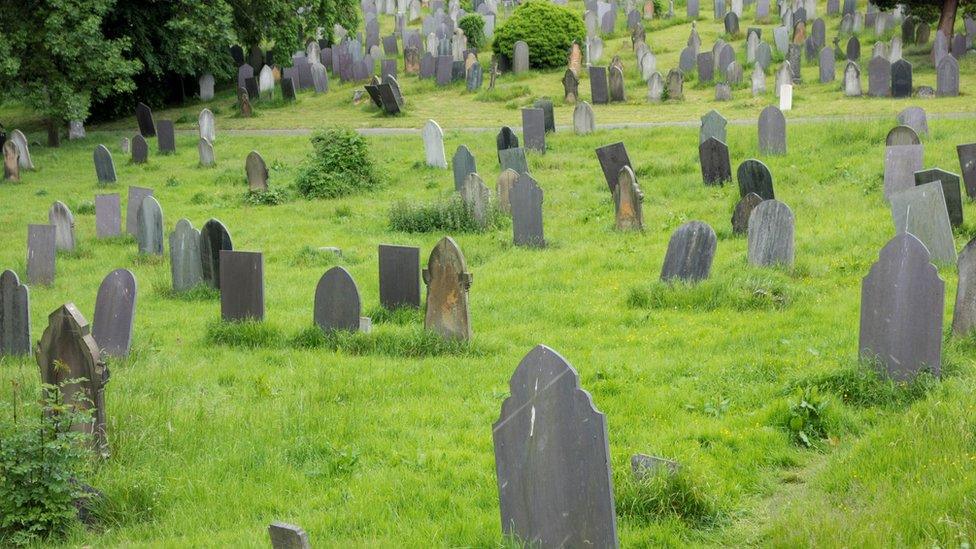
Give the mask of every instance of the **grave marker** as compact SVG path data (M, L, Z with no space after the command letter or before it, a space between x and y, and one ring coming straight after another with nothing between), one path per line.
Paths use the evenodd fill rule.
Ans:
M72 251L75 249L74 219L71 211L63 202L57 201L51 207L48 212L49 224L55 228L55 242L57 250Z
M713 229L706 223L699 221L691 221L680 226L672 235L669 242L661 273L661 280L665 282L680 281L696 283L709 277L718 239Z
M542 213L543 191L528 173L520 173L518 181L514 184L509 193L513 222L513 241L516 246L545 247Z
M472 281L472 275L468 272L463 254L451 237L444 237L435 246L430 255L427 267L423 271L423 279L428 288L426 300L425 329L436 333L448 339L470 340L472 336L468 306L468 294Z
M264 312L263 255L259 252L247 252L227 250L220 250L219 255L220 260L219 273L221 300L221 313L223 321L263 320Z
M104 278L99 288L95 305L92 333L100 351L106 356L125 357L130 351L137 294L136 279L132 272L126 269L115 269Z
M768 266L781 265L788 267L792 267L794 259L794 217L790 208L785 204L774 199L763 201L753 209L748 222L748 260L751 265L760 266Z
M100 144L95 148L93 155L97 179L100 184L116 183L116 173L114 163L110 152L104 145Z
M731 180L731 170L728 146L714 137L710 137L699 145L699 158L704 185L721 185L726 181Z
M447 164L443 140L443 133L439 125L433 120L428 120L424 126L421 132L424 144L426 157L426 164L431 167L447 169Z
M257 151L252 151L246 156L245 169L250 192L263 192L268 190L268 185L269 173L264 160Z
M195 229L190 221L186 219L182 219L177 222L174 230L169 236L171 272L173 290L177 292L187 291L203 283L203 264L200 246L201 242L201 232Z
M11 270L5 270L0 276L0 356L7 355L27 355L31 354L29 291L28 287L21 283L15 272Z
M145 197L137 212L137 232L136 236L140 254L163 255L163 220L161 207L154 197L150 195Z
M121 235L121 216L120 197L118 193L95 195L95 202L96 228L96 236L99 238L107 238Z
M420 247L380 244L378 248L379 266L379 292L381 305L389 311L401 307L420 308Z
M39 225L29 224L28 229L27 268L27 280L29 284L49 285L53 284L55 273L56 239L55 227L51 225Z
M323 332L338 331L359 331L361 324L361 301L359 291L353 279L347 270L339 265L328 270L320 279L316 287L314 301L314 322Z
M644 195L637 182L635 174L629 166L624 166L619 172L617 185L613 188L613 194L615 210L616 229L621 231L634 230L643 230L642 205Z
M933 262L946 263L955 263L957 258L942 185L938 181L920 185L890 195L891 212L897 234L910 233L919 239L930 253Z

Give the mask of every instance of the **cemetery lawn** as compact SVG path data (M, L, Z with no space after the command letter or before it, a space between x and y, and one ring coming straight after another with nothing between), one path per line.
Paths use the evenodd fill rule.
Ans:
M275 519L302 525L317 546L497 546L502 543L491 433L515 366L538 342L550 345L574 365L597 408L607 416L620 537L623 547L704 545L837 546L948 546L975 539L976 445L976 340L946 340L942 381L894 388L859 370L856 357L861 280L894 230L882 193L882 145L895 117L878 122L805 124L788 127L788 156L763 158L773 174L777 196L795 211L797 262L791 271L747 267L745 238L731 235L729 219L738 194L736 184L704 188L696 157L697 128L605 130L582 138L564 130L548 137L549 153L529 155L530 169L544 191L545 250L513 248L510 222L482 234L453 233L475 278L470 293L474 340L468 349L439 345L422 335L422 314L380 315L378 309L377 244L420 245L423 263L442 233L408 234L389 231L387 214L397 201L434 201L453 192L451 171L427 168L420 136L371 136L366 139L387 185L379 191L333 200L303 200L289 188L310 146L306 137L217 136L217 167L197 168L196 136L178 135L178 153L133 166L117 148L121 132L32 151L38 171L25 173L22 184L1 184L0 264L25 276L26 225L45 222L51 202L62 199L74 211L79 250L58 256L55 285L31 288L33 339L41 337L49 311L72 300L90 321L101 277L121 266L135 272L139 290L132 356L112 363L106 401L113 458L95 468L90 483L104 493L97 528L72 530L65 544L100 546L267 546L266 526ZM169 261L139 258L133 240L96 241L92 202L96 193L122 192L124 206L126 185L151 186L163 208L167 234L183 216L198 227L215 216L229 227L236 249L265 253L266 322L249 330L230 330L219 343L207 334L220 315L218 298L205 292L182 298L171 295ZM298 346L311 324L315 283L335 263L348 268L360 288L366 314L374 317L373 348L359 353ZM719 238L711 279L696 288L661 286L657 281L670 233L694 218L711 224ZM619 233L613 229L613 204L592 149L619 139L626 144L644 193L644 233ZM931 120L924 165L959 171L955 145L976 140L972 121ZM634 452L661 455L682 463L682 482L651 490L630 482L629 459ZM271 172L271 188L287 199L275 207L245 203L244 157L254 148L265 157ZM445 132L448 156L462 143L471 149L491 189L498 174L493 133ZM786 426L804 388L815 387L814 403L827 402L809 449ZM39 375L32 359L0 360L1 413L8 413L12 382L36 392ZM730 125L727 136L734 166L757 153L756 127ZM97 186L90 152L101 141L114 153L120 184ZM976 206L965 202L966 225L955 234L958 249L976 232ZM946 333L958 282L952 266L939 269L946 282ZM317 248L341 247L341 259Z

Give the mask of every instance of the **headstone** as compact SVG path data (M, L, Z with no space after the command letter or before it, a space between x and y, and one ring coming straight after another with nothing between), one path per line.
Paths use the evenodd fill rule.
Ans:
M475 159L466 145L460 145L452 158L452 165L455 188L455 191L460 192L463 183L468 174L473 173L477 171Z
M897 117L899 124L912 128L917 135L928 135L928 131L927 116L925 110L919 107L907 107L899 113Z
M529 54L529 48L526 42L520 40L515 42L513 47L512 66L512 72L515 74L520 74L529 70L530 63Z
M379 292L381 305L389 311L401 307L420 308L420 247L380 244L378 249L379 263Z
M275 80L272 68L266 65L260 70L258 81L258 94L254 97L259 97L264 100L270 100L274 98L275 84ZM249 90L250 94L253 90Z
M624 166L619 172L617 185L613 188L613 195L615 207L615 213L616 229L622 231L643 229L642 204L644 196L638 184L634 173L629 166Z
M967 194L971 200L976 198L976 143L970 143L957 145L957 153L959 160L961 173L965 186Z
M19 157L18 160L18 165L21 170L33 170L34 166L32 160L29 149L29 145L25 135L18 129L14 129L10 136L10 141L16 146Z
M169 236L172 285L174 291L181 292L191 289L203 283L203 265L201 251L201 232L195 229L190 221L182 218L176 225L175 229Z
M73 120L69 122L68 137L69 141L74 140L84 139L86 136L86 132L82 121L77 120Z
M118 193L95 195L96 236L100 238L118 237L121 233L121 217L120 198Z
M709 277L717 243L717 238L715 232L708 224L701 221L690 221L680 226L671 236L663 264L660 279L665 282L680 281L694 283L704 280Z
M772 62L772 50L768 43L762 41L757 48L756 55L756 63L764 69L769 68Z
M198 143L199 165L203 167L212 167L215 162L215 158L213 146L209 140L205 138L199 138Z
M246 158L245 166L246 175L248 182L250 192L263 192L268 190L268 186L269 174L265 162L259 153L255 151L251 151Z
M140 135L146 138L156 136L156 128L151 110L146 104L139 102L135 110L135 113ZM241 78L240 86L243 86L243 81Z
M773 106L768 106L761 112L758 123L759 141L759 150L764 154L786 154L786 122L781 110Z
M683 74L681 70L672 69L668 74L667 84L668 100L683 100Z
M346 269L339 265L328 270L320 279L316 287L314 301L314 322L323 332L338 331L356 331L360 330L361 310L361 301L359 291L354 280Z
M616 142L596 149L595 152L598 159L610 192L613 193L618 181L620 171L625 167L632 169L632 165L625 147L622 142Z
M41 225L29 224L28 229L27 266L27 280L30 285L49 285L53 284L55 273L56 241L55 227L51 225Z
M733 36L738 35L740 31L739 26L739 19L735 12L730 12L725 15L724 22L725 32L729 35Z
M951 227L947 211L945 199L941 183L936 181L891 194L890 199L892 216L897 234L910 233L918 238L930 252L933 262L949 264L956 262L956 255Z
M157 142L160 155L161 154L176 153L175 130L172 120L161 120L157 125Z
M747 233L750 217L752 212L764 199L757 194L750 192L741 198L735 207L731 221L733 234L743 234Z
M307 533L301 528L297 526L280 522L274 522L268 528L272 549L310 549L309 539Z
M204 225L200 232L200 241L199 248L202 278L205 283L211 287L219 289L221 280L220 271L220 252L233 250L233 244L229 233L224 225L218 220L210 219Z
M593 104L607 104L610 98L609 93L606 67L591 66L589 69L589 74L591 89L591 100Z
M885 147L884 174L884 182L883 186L885 199L889 200L893 193L910 189L914 187L914 173L923 169L923 145L894 145Z
M696 68L697 62L697 52L693 47L689 46L681 51L679 59L679 69L684 72L689 72Z
M139 209L145 197L153 195L153 189L131 186L128 189L126 224L126 232L131 235L136 236L138 231L138 227L137 218Z
M886 146L911 145L917 145L921 143L917 133L912 127L905 125L901 125L895 127L890 130L886 137Z
M512 129L507 126L503 126L496 136L496 150L499 154L499 160L500 158L500 152L506 149L519 148L519 141L518 137Z
M15 143L10 140L6 140L3 144L4 168L4 180L13 181L20 181L20 171L19 152Z
M110 151L103 145L99 144L94 150L93 157L97 179L100 184L116 183L116 175L114 163Z
M205 138L212 143L215 141L215 121L213 113L208 109L204 108L200 113L198 119L199 134L201 138Z
M860 61L860 42L856 36L851 36L847 43L846 52L846 58L848 61L852 61L856 63Z
M427 267L422 271L424 281L427 286L426 309L424 327L428 330L448 339L471 340L472 334L468 304L468 294L472 281L472 275L467 269L464 257L460 249L451 237L443 237L431 251Z
M447 164L443 140L443 133L439 125L433 120L428 120L421 131L424 144L426 157L426 164L431 167L447 169Z
M958 62L953 56L945 55L939 62L936 68L936 82L937 80L936 93L937 96L959 96L959 67Z
M214 93L214 75L207 73L199 78L199 96L202 101L209 101L213 99Z
M763 199L775 199L772 176L769 170L764 163L756 159L747 159L738 166L737 175L740 197L744 197L750 193L754 193L758 195Z
M654 72L648 80L647 82L648 86L648 90L647 97L648 101L656 103L662 101L665 89L665 83L662 75L658 72Z
M524 148L518 147L517 148L505 149L499 152L501 169L511 169L519 173L528 173L529 169Z
M770 266L779 265L792 267L794 259L794 217L790 208L784 203L772 199L763 201L753 209L748 222L748 260L751 265L760 266Z
M71 211L63 202L57 201L51 207L48 212L49 222L55 229L56 250L73 251L75 248L74 219Z
M154 197L150 195L144 198L138 210L137 217L137 232L136 236L140 254L163 255L163 224L162 209Z
M543 192L534 179L528 173L520 173L518 181L514 184L509 194L512 210L514 243L519 246L544 247L543 224L542 214Z
M754 68L751 80L752 86L753 97L765 94L766 90L766 76L761 66L757 64Z
M876 56L869 61L868 70L868 95L875 97L886 97L891 95L891 64L886 57Z
M124 357L129 354L131 344L137 293L137 286L134 274L127 269L115 269L104 278L99 288L95 304L92 335L104 356Z
M28 355L32 353L30 330L31 330L29 300L29 291L27 286L21 283L16 273L11 270L4 270L0 276L0 356L7 355Z
M470 92L478 91L482 87L483 81L483 72L480 63L475 62L466 72L466 89Z
M562 80L564 91L564 102L569 103L575 103L579 97L579 79L572 69L567 69Z
M704 83L711 82L713 79L714 64L712 52L703 52L698 54L697 59L698 81Z
M701 125L699 135L699 143L706 141L709 137L713 137L724 143L726 140L726 132L727 120L719 113L713 109L701 117Z
M904 59L899 59L892 64L891 71L892 96L896 98L903 98L912 96L913 76L912 64Z
M546 149L545 136L545 121L543 109L533 108L526 108L522 110L523 136L525 148L544 153Z
M259 252L248 252L225 250L221 250L219 273L220 278L221 308L222 320L227 321L254 320L263 320L264 312L263 255Z
M835 77L835 69L834 50L829 47L825 47L820 51L819 58L819 79L820 83L826 83L834 81Z
M554 118L554 107L552 101L546 98L536 100L533 104L533 108L542 109L544 117L544 125L545 133L554 133L556 130Z
M595 124L594 113L588 103L584 101L581 101L575 105L573 116L574 132L578 135L583 135L591 133L595 130Z
M963 206L960 185L960 179L959 175L937 168L932 168L915 172L914 177L915 185L918 186L933 182L940 182L942 186L947 212L951 226L956 227L962 226L963 222Z
M138 134L133 137L131 144L131 159L134 164L142 164L147 162L149 151L148 143L142 135Z
M294 101L296 100L296 84L294 78L288 77L283 77L281 80L282 96L283 100L287 102Z
M699 149L700 163L704 185L721 185L726 181L731 180L731 173L729 153L727 145L714 137L710 137L699 145Z
M969 336L976 326L976 277L976 239L972 239L960 252L957 263L958 279L957 291L952 321L952 332L954 336L961 337ZM0 277L0 292L3 288L3 277Z

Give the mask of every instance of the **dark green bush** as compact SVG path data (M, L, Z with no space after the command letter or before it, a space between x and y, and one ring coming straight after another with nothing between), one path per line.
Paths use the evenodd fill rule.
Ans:
M344 128L329 128L314 133L311 139L313 153L303 164L296 180L296 188L306 198L334 198L377 188L382 184L370 157L365 139L353 130Z
M486 37L484 33L484 20L480 14L470 14L464 16L458 21L458 25L463 31L468 41L469 48L476 49L481 49L486 43Z
M574 41L583 44L585 35L585 28L580 15L565 7L556 5L540 0L530 0L516 9L510 18L496 30L493 46L494 52L511 59L515 43L520 40L526 42L529 48L530 65L535 68L552 68L566 65L568 52Z

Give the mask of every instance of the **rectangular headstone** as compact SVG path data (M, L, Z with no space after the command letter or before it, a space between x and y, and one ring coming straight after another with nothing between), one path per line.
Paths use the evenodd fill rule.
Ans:
M633 169L632 165L625 147L622 142L616 142L596 149L595 151L608 186L612 194L617 184L620 170L625 166Z
M591 102L594 104L607 104L609 101L609 91L606 67L602 67L590 66L589 73L591 89Z
M379 249L379 289L381 306L390 310L400 307L420 308L420 279L419 275L420 255L420 247L380 244Z
M259 252L249 252L220 250L220 274L221 314L224 321L251 320L263 320L264 312L263 255Z
M52 225L40 225L30 224L28 228L27 263L27 280L29 285L49 285L53 284L55 273L56 241L56 228Z
M531 108L527 109L522 109L523 133L523 142L525 148L535 150L544 153L546 149L545 138L545 115L543 109L539 108Z
M118 193L96 195L95 200L96 230L96 234L98 238L114 237L120 235L121 231L121 218L120 197Z

